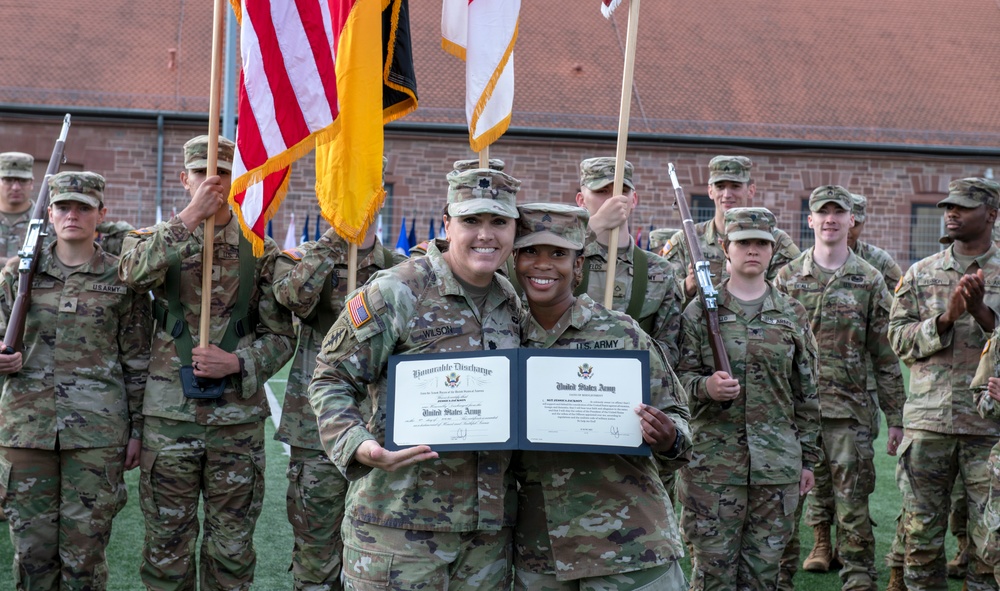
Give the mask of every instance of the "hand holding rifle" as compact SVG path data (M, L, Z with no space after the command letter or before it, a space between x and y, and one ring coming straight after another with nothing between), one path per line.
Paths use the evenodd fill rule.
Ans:
M709 379L706 386L710 396L715 400L722 402L723 410L732 406L732 400L739 394L740 386L737 380L732 377L732 372L720 330L718 316L718 293L713 286L709 263L702 253L688 204L683 190L677 178L674 165L669 162L668 170L675 192L675 202L680 212L683 229L697 283L697 290L703 309L716 371Z

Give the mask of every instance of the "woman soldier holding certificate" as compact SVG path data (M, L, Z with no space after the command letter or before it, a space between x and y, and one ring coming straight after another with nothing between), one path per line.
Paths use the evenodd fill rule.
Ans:
M384 448L389 355L448 353L515 348L519 346L522 309L511 284L496 272L510 256L515 233L517 179L487 168L449 173L448 205L443 220L449 245L443 252L432 242L424 257L410 259L374 275L351 299L324 339L309 392L324 449L350 483L342 529L344 546L343 569L350 590L506 589L511 580L510 546L516 498L509 468L510 451L454 452L438 454L425 444L393 452Z
M515 528L515 589L528 591L629 590L660 591L688 589L677 561L683 554L672 504L660 478L659 469L682 464L688 449L688 412L682 400L682 388L649 336L627 315L604 308L585 295L572 295L581 278L588 214L583 208L557 204L531 204L519 208L518 233L515 245L515 269L531 312L521 343L528 348L583 348L596 340L620 350L649 350L651 404L635 408L645 441L653 448L654 456L532 451L516 452L513 467L519 486L517 524Z
M725 212L726 238L723 244L731 275L719 285L718 310L721 333L732 368L732 375L715 369L701 300L694 300L683 313L678 375L686 390L692 417L693 450L690 462L679 471L677 496L684 509L680 523L693 550L692 590L774 590L778 584L779 561L792 532L798 499L813 486L812 466L818 459L819 406L816 389L816 347L804 309L796 300L778 291L764 279L774 247L774 216L765 208L736 208Z

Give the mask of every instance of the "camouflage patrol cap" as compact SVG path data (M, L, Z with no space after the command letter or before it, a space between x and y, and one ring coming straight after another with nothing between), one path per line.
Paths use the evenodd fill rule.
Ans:
M649 250L656 252L658 252L666 243L678 230L671 228L661 228L650 231L649 236Z
M834 203L842 208L847 212L851 212L853 207L853 199L851 193L841 186L837 185L824 185L816 188L811 194L809 200L809 207L811 212L817 212L827 203Z
M184 145L184 167L188 170L207 169L209 137L205 134L189 139ZM217 168L223 170L231 172L235 149L235 144L225 137L219 136L218 145Z
M533 203L518 207L520 215L517 224L517 233L514 249L528 246L542 244L578 250L583 249L587 233L587 224L590 216L586 209L565 204Z
M516 205L516 195L520 185L520 181L502 172L489 169L472 169L465 171L454 171L446 176L449 182L448 199L448 215L455 217L485 213L489 213L515 219L519 217Z
M580 186L593 190L599 190L613 183L615 174L615 158L607 157L597 157L583 160L580 165L581 173ZM633 165L625 160L623 186L635 191L635 186L633 182Z
M724 215L727 240L732 241L755 239L761 239L776 243L773 231L777 222L774 216L768 209L761 207L744 207L727 210Z
M96 208L101 208L103 201L103 193L105 186L105 181L104 177L96 173L85 171L64 171L50 177L48 182L50 194L49 199L50 204L65 201L76 201L84 203Z
M709 184L713 184L720 181L730 181L742 183L749 183L751 179L751 171L753 164L750 158L742 156L732 156L720 155L711 159L709 163Z
M1000 207L1000 185L989 179L972 177L950 181L949 186L949 195L944 199L936 204L939 208L949 204L970 208L974 208L984 205L994 208Z
M478 159L467 159L465 160L458 160L453 163L454 171L462 171L480 168ZM493 170L499 171L503 171L505 167L505 163L502 159L490 158L488 163L488 167Z
M33 179L33 168L34 159L30 154L19 152L6 152L0 154L0 177L7 178Z
M864 195L851 193L852 201L852 212L856 223L864 223L866 218L866 213L867 199Z

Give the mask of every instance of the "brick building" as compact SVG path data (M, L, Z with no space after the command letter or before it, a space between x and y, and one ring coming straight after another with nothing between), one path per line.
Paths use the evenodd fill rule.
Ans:
M991 0L968 0L960 10L929 0L839 0L806 6L792 0L705 1L701 2L646 2L642 7L628 156L635 165L640 201L633 228L678 226L665 165L674 162L697 212L708 213L706 164L717 153L741 153L754 158L759 202L777 213L781 227L803 246L812 242L803 204L814 186L835 182L868 196L871 211L864 238L888 249L904 267L939 248L940 213L935 206L952 178L1000 173L1000 111L993 105L1000 83L984 66L1000 59L1000 47L986 42L1000 26L1000 8ZM7 48L0 58L0 149L33 153L39 178L64 111L75 114L64 168L97 170L107 177L109 216L144 226L183 207L188 198L179 185L180 147L188 137L206 131L211 9L209 3L167 5L141 1L33 3L17 0L5 11ZM620 9L610 21L601 18L597 1L523 2L515 62L517 81L511 131L490 148L523 183L522 201L572 201L577 189L579 159L614 153L627 8ZM422 240L443 206L443 178L454 159L473 157L466 138L463 65L439 48L440 2L409 0L420 108L386 129L389 195L383 217L385 241L393 245L403 215ZM289 194L273 225L279 243L294 211L298 225L318 212L313 191L312 156L296 164ZM73 14L73 35L64 33L68 14Z

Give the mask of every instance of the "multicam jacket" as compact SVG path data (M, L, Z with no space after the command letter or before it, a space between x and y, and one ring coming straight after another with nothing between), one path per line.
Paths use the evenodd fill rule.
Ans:
M970 313L965 313L944 335L937 332L936 319L947 310L949 299L966 270L961 269L954 256L952 247L921 260L910 267L897 287L889 324L889 337L893 348L910 370L910 391L904 407L903 426L907 429L917 429L946 434L1000 436L1000 423L994 418L982 418L977 411L974 391L970 386L980 360L980 355L990 335L984 331ZM970 272L980 268L984 271L986 287L984 303L995 312L1000 309L1000 251L995 244L970 267Z
M710 398L706 388L707 379L716 371L700 299L695 300L686 308L682 321L681 360L676 371L687 392L693 442L692 459L680 472L681 478L694 482L736 485L774 485L799 483L803 468L811 468L818 461L819 407L816 373L817 349L803 307L793 298L771 287L759 314L752 318L746 317L743 307L727 292L728 279L719 286L719 323L734 378L740 382L741 392L728 409Z
M853 419L867 425L872 423L877 410L867 388L867 373L858 369L865 368L869 358L877 376L878 402L886 416L888 427L902 426L902 409L905 397L898 360L889 343L887 335L891 297L880 272L849 250L846 262L835 271L827 284L820 283L813 258L814 249L810 248L779 271L775 286L798 300L804 307L819 350L819 387L821 414L824 419Z
M213 400L188 399L183 394L179 373L180 361L173 338L166 327L155 326L149 376L143 407L143 415L206 425L234 425L260 421L271 414L264 393L264 383L286 363L293 351L293 332L290 313L276 302L271 286L274 261L278 250L272 239L265 238L263 255L255 260L255 288L250 303L250 310L257 310L258 320L255 332L241 337L233 353L241 360L241 374L230 376L223 396ZM125 284L138 291L152 290L157 305L166 305L166 274L172 261L180 261L182 275L185 279L180 287L180 299L194 346L199 342L203 240L203 225L189 232L178 216L170 220L132 233L126 238L119 264L119 274ZM216 229L214 246L210 344L218 344L226 330L237 299L239 283L239 224L234 214L228 224Z
M673 507L661 480L658 463L673 463L675 468L685 462L690 445L689 414L683 400L683 389L651 340L626 314L610 311L582 294L552 330L547 331L531 318L522 344L527 348L585 349L596 340L615 344L617 350L648 350L650 354L650 403L668 415L676 427L679 444L671 454L655 454L658 457L535 451L515 452L514 467L519 486L518 519L515 531L515 566L529 571L556 575L560 581L630 572L668 564L684 556Z
M520 344L521 305L508 281L496 273L481 314L463 290L437 247L431 244L425 257L414 258L374 275L350 300L362 307L356 317L346 309L325 337L310 390L310 400L318 417L321 440L329 457L351 482L345 516L365 522L402 529L444 531L496 530L513 524L516 499L509 469L510 451L457 452L442 453L440 458L391 472L371 468L353 460L357 448L366 440L384 441L386 425L384 403L387 389L387 366L390 355L455 352L515 348ZM370 421L362 410L367 397L373 411Z
M124 445L129 438L141 438L143 419L141 411L149 361L151 328L150 301L147 294L135 292L124 286L117 276L117 258L98 248L91 260L67 274L54 260L53 245L42 251L31 293L31 306L26 319L22 370L5 378L0 396L0 446L56 450ZM8 263L0 273L0 331L5 330L18 285L18 261Z
M300 318L297 347L290 368L280 422L274 438L292 446L316 450L324 449L319 437L316 417L309 402L308 387L316 367L316 358L326 332L323 325L327 317L336 319L342 311L348 291L347 261L349 245L330 228L318 241L305 243L291 250L286 250L276 258L273 289L276 300ZM404 256L384 248L377 239L373 251L357 262L357 285L362 285L375 273L405 260Z
M856 255L871 265L882 274L885 281L886 286L890 289L894 288L897 284L902 276L902 270L887 251L869 243L858 241L853 250Z

